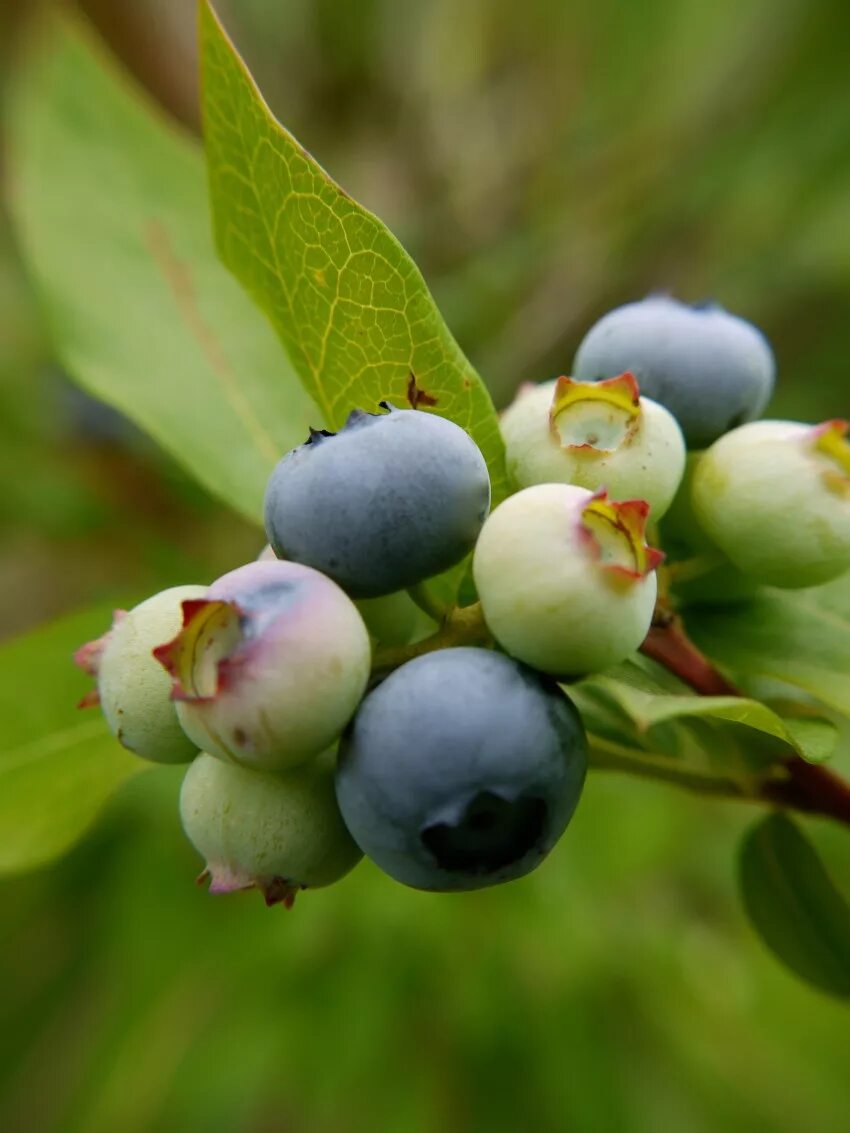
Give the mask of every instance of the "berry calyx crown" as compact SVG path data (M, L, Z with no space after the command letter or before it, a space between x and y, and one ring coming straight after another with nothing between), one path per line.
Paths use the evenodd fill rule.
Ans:
M639 499L620 501L610 500L604 489L595 494L581 509L580 531L583 543L600 568L618 580L635 581L645 578L664 560L664 553L646 544L645 537L649 506L646 501Z
M633 436L639 425L641 414L640 391L633 373L625 372L618 376L598 382L581 382L565 376L558 377L549 414L550 431L555 439L562 447L591 453L606 454L616 451Z
M178 701L211 701L226 687L234 661L233 653L242 642L241 613L235 603L221 600L200 598L183 600L183 627L172 640L155 648L152 654L171 676L173 683L171 698Z
M850 432L850 422L843 419L833 419L816 426L813 431L815 452L829 458L830 466L824 469L823 480L829 490L850 500L850 441L847 436Z

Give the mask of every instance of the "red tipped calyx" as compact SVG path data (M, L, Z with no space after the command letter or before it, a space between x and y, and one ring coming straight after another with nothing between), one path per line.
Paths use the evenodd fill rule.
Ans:
M233 871L226 866L212 865L203 870L195 882L200 886L209 881L208 893L218 895L257 888L262 894L268 908L281 903L287 910L293 907L298 891L304 887L282 877L255 878Z
M173 684L172 700L210 701L225 687L229 673L228 658L242 641L240 612L235 603L208 599L187 599L182 602L183 626L172 640L153 649L153 655L171 676Z
M622 501L609 501L606 490L601 490L582 508L580 529L585 544L602 569L619 578L634 581L646 577L664 560L664 553L646 544L645 537L649 506L646 501L638 499Z
M633 436L638 427L641 411L639 387L633 373L626 372L618 376L598 382L581 382L562 375L557 381L549 414L550 431L561 447L598 453L611 453Z
M827 487L838 494L850 498L850 442L847 437L850 432L850 422L843 419L832 419L817 426L812 430L815 452L828 458L831 465L824 470L823 477Z
M280 877L274 877L269 879L258 880L257 887L262 893L267 906L271 907L277 904L282 904L287 909L291 909L294 904L298 891L304 887L300 886Z
M73 656L74 664L93 679L97 680L103 653L115 627L126 615L126 610L116 609L113 613L112 625L108 631L100 637L84 644L77 649ZM101 701L96 687L85 694L77 704L77 708L84 708L98 705Z

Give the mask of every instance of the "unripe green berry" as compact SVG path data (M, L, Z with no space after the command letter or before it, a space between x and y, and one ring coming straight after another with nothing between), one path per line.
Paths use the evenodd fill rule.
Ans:
M687 605L727 605L749 600L758 592L758 582L738 569L709 537L697 520L692 501L692 487L694 473L702 454L693 452L688 454L684 477L671 505L660 524L660 538L668 559L670 588L677 602Z
M207 864L201 879L209 878L212 894L257 887L270 905L281 901L290 906L298 889L323 887L334 883L352 869L362 855L343 823L334 794L334 754L328 751L307 766L282 773L262 772L227 763L202 752L187 770L180 794L180 812L185 833Z
M650 626L656 595L655 567L662 556L643 542L648 506L644 501L609 502L604 492L596 493L572 485L542 484L521 491L504 501L486 521L474 553L473 572L485 620L500 645L510 654L534 668L564 678L603 669L620 662L640 646Z
M647 500L654 520L660 518L671 503L684 472L686 451L681 429L672 414L660 404L640 395L634 376L628 373L599 383L577 382L565 377L537 386L525 387L501 418L501 430L506 446L508 471L521 487L552 482L573 484L593 490L604 488L616 498L637 497Z
M816 426L780 421L761 421L745 425L722 437L701 456L693 475L692 498L695 513L704 530L736 567L760 582L778 587L795 588L822 584L850 570L850 445L847 440L848 422L832 421Z
M76 655L77 664L96 678L98 690L84 699L84 704L99 703L110 729L122 745L143 758L162 763L184 763L192 759L200 748L182 730L171 694L171 681L153 656L153 649L177 633L182 619L182 601L198 598L207 591L204 586L188 585L168 589L146 600L128 612L116 611L112 628L100 639L82 647Z
M388 646L400 645L409 642L415 630L420 612L407 591L401 590L376 598L356 599L355 605L360 613L369 632L377 643Z
M202 749L221 758L265 770L282 771L316 757L338 738L364 694L371 666L371 646L364 622L350 599L334 582L314 569L286 561L253 562L228 573L211 585L203 598L183 604L183 629L154 654L173 677L173 693L182 727Z

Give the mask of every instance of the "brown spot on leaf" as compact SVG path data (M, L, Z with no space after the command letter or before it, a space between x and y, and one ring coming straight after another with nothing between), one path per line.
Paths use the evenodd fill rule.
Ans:
M407 387L407 399L412 408L415 410L421 406L432 407L437 405L438 399L430 394L419 386L416 379L415 375L412 370L409 375Z

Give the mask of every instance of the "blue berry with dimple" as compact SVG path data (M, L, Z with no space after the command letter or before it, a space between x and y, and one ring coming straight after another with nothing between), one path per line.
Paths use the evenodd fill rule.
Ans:
M366 697L342 742L336 780L337 797L344 820L358 845L386 873L408 886L433 891L471 890L518 878L533 870L554 846L568 824L580 796L586 772L587 754L585 733L576 709L557 685L505 655L480 648L462 647L428 653L404 664Z
M642 394L662 404L677 418L690 449L705 448L726 432L761 415L773 390L776 363L769 343L757 327L712 303L690 306L667 296L653 295L641 301L629 303L606 314L588 332L577 349L572 377L583 382L610 378L629 370L636 376Z
M288 453L274 469L265 494L265 520L268 539L278 556L316 568L336 581L353 597L375 597L409 587L456 564L471 550L489 510L490 484L484 457L465 430L447 419L418 410L398 410L382 402L385 412L376 414L355 410L339 433L312 432L309 441Z

